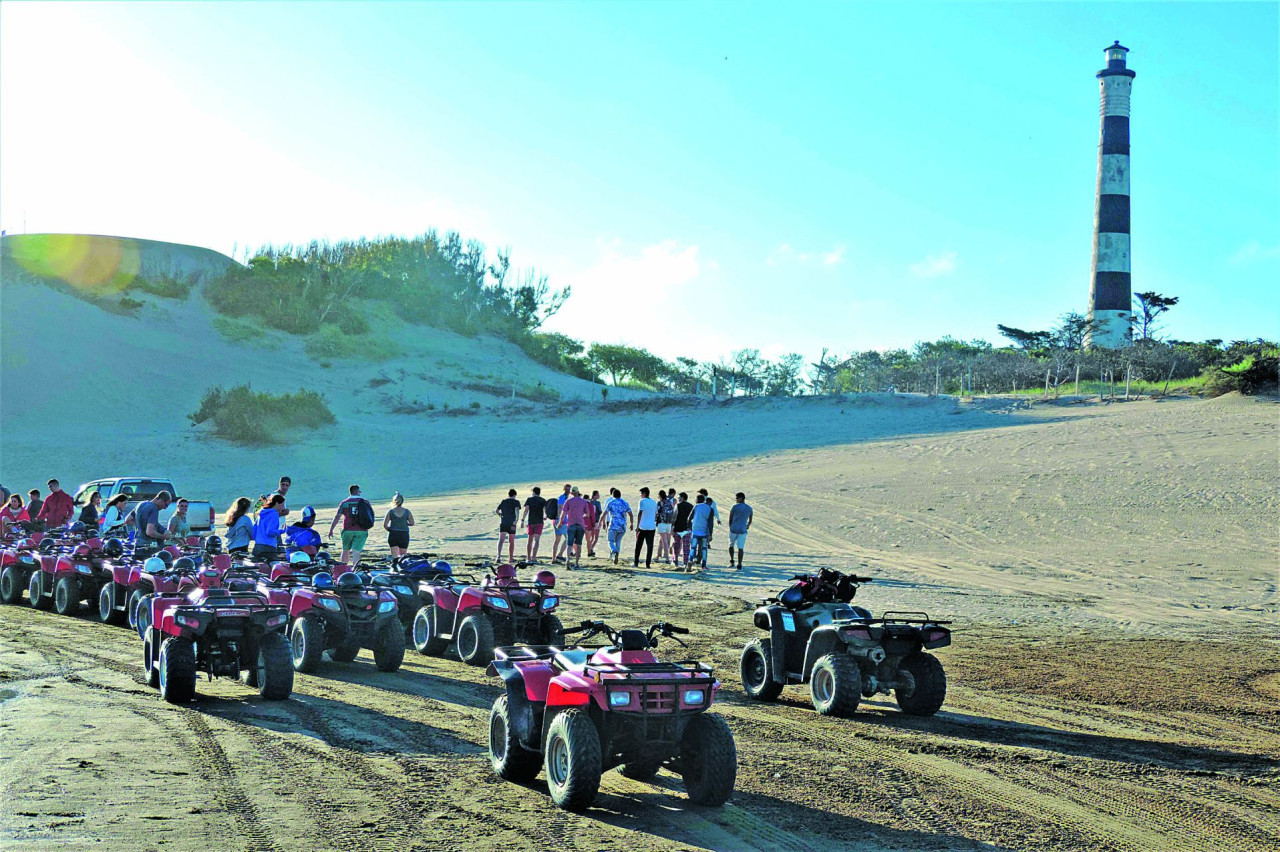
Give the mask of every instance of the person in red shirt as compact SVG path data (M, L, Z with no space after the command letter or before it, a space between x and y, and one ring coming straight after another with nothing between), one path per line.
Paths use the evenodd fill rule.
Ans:
M71 519L74 509L72 497L61 489L58 480L52 479L47 482L50 494L45 499L38 516L34 520L45 523L46 528L58 527L64 525Z
M9 499L0 510L0 533L7 532L10 525L21 522L28 522L30 518L28 513L19 494L14 493L10 495Z
M589 517L593 512L593 508L588 501L581 497L580 489L574 485L571 490L571 496L562 503L560 518L566 527L565 566L570 570L580 568L582 546Z

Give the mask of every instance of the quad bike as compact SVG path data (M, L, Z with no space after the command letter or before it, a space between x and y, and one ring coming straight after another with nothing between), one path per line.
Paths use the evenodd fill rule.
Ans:
M770 636L748 642L741 655L741 676L745 693L756 701L774 701L785 685L809 683L812 702L819 714L844 717L856 711L861 698L892 691L902 712L925 717L938 712L946 697L946 677L942 664L928 651L951 645L950 621L937 621L924 612L886 612L877 619L865 608L850 605L859 585L872 579L822 568L818 574L793 576L796 582L775 598L766 599L754 614L754 624Z
M73 616L79 613L82 602L87 599L96 600L99 586L102 582L103 542L94 536L71 541L59 548L51 538L42 541L39 569L31 572L28 581L28 601L33 608L46 610L51 608L59 614Z
M439 585L442 581L447 582L453 577L452 567L445 560L433 561L434 554L415 554L405 556L388 564L380 565L366 565L362 563L359 573L367 575L371 584L390 591L396 598L398 615L404 630L411 631L416 613L424 606L424 600L420 593L420 587L423 583Z
M489 729L489 756L494 771L505 780L527 783L543 768L553 803L564 809L582 810L594 803L602 772L618 765L628 778L648 781L665 765L682 775L689 798L697 804L719 806L729 798L735 785L737 760L734 736L722 716L708 712L719 686L711 667L696 661L660 662L652 651L660 637L674 638L689 631L661 622L647 630L614 630L603 622L585 621L565 634L583 633L580 643L604 634L611 644L593 647L516 646L499 648L488 673L503 677L507 691L492 704Z
M31 574L39 570L40 562L38 549L39 539L38 535L17 539L0 552L0 602L7 604L16 604L21 602L23 593L27 588Z
M370 648L379 671L394 672L402 665L405 648L403 630L398 619L396 598L392 593L378 587L368 587L359 573L347 571L336 578L323 571L312 574L298 568L299 562L288 566L273 566L271 577L258 580L258 589L274 604L286 606L290 621L288 634L292 666L298 672L314 672L319 666L327 649L336 662L351 662L362 648Z
M284 700L291 694L294 673L290 664L288 643L282 632L289 619L285 608L270 605L264 596L256 592L253 576L237 577L207 567L198 572L195 588L182 595L151 595L145 601L149 614L144 642L143 667L150 686L158 687L164 700L178 705L194 699L197 677L202 672L212 677L241 677L267 700Z
M493 658L495 647L520 643L549 645L560 642L562 625L555 613L561 599L553 591L557 580L551 571L539 569L531 585L522 585L517 578L515 565L487 563L470 563L473 567L494 568L478 584L474 577L461 578L452 575L433 581L420 582L418 592L423 602L412 622L412 638L415 649L425 655L437 656L444 653L450 642L455 642L459 658L470 665L486 666Z
M99 620L105 623L122 624L127 621L136 629L139 603L146 595L160 592L175 592L176 588L158 588L154 586L153 575L143 569L148 560L133 558L125 550L119 557L111 557L110 576L104 579L97 598ZM202 549L190 545L186 547L168 546L155 555L172 566L185 556L197 568L205 565L224 573L231 565L231 557L221 552L221 540L216 536L210 536Z

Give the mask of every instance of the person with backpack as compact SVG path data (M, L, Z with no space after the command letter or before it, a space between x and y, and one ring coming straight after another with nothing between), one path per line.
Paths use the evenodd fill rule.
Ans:
M328 535L330 539L340 519L343 524L341 561L349 565L353 569L358 565L362 551L367 541L368 533L377 522L371 502L361 496L360 486L352 484L349 488L349 497L340 504L331 524ZM275 494L271 499L279 498L283 505L283 495Z
M656 524L656 530L658 537L658 561L667 564L671 564L671 537L675 513L675 492L664 489L659 491L657 503Z

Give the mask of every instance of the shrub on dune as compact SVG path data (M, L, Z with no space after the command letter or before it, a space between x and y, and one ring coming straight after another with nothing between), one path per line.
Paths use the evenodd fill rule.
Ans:
M308 390L285 394L273 394L253 391L247 384L225 390L219 386L206 391L197 410L188 416L194 426L212 421L214 435L234 443L253 445L265 445L285 442L288 431L296 429L313 429L336 423L335 418L321 394Z

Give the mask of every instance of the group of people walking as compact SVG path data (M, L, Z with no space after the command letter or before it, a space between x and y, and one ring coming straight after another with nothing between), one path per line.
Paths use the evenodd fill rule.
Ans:
M594 557L601 533L605 533L611 561L618 565L622 557L622 542L628 532L635 532L632 566L639 568L642 550L646 569L652 567L656 545L656 561L686 570L706 569L716 527L724 523L718 506L704 487L693 498L672 488L660 489L655 500L649 487L640 488L634 510L618 488L611 488L603 501L599 490L592 490L587 498L578 486L564 484L562 494L546 499L536 485L522 505L514 488L494 511L500 517L497 556L501 562L505 547L508 561L514 562L518 529L526 532L525 561L537 563L542 537L549 524L553 533L551 563L563 563L571 569L580 568L584 546L588 557ZM743 492L738 492L729 513L729 566L741 570L747 536L754 513Z

